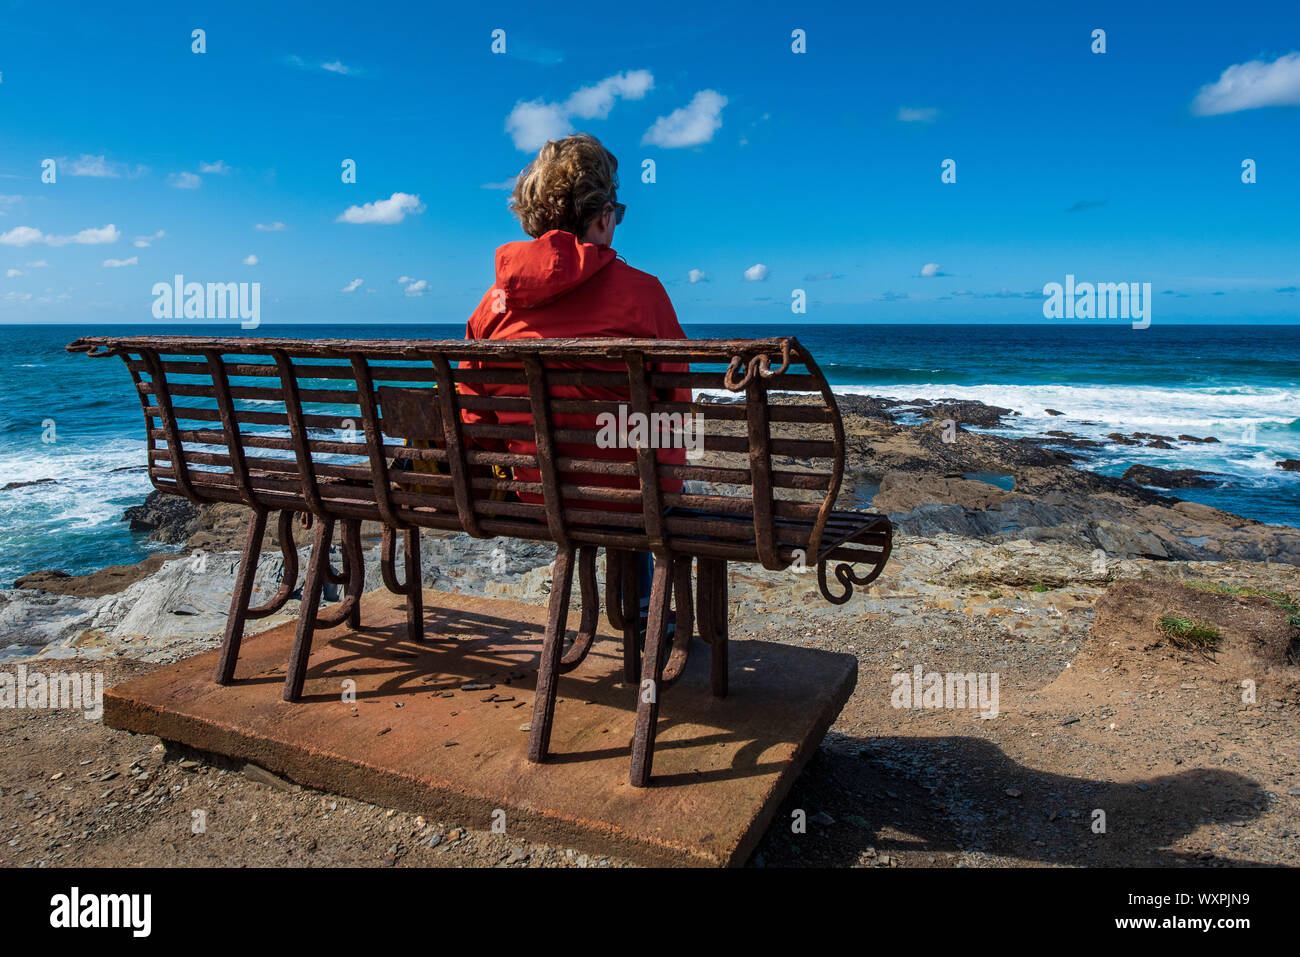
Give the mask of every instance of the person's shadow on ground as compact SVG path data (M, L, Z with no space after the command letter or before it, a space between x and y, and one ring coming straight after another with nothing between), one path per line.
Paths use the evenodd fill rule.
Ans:
M1264 788L1237 772L1200 768L1126 784L1047 773L1014 762L996 745L976 737L887 737L860 739L832 733L814 756L779 809L749 863L767 866L847 866L899 855L911 866L952 866L962 851L975 851L1034 864L1078 866L1236 866L1268 863L1172 850L1169 846L1204 824L1241 824L1257 819L1269 800ZM806 821L806 833L794 832L799 810Z

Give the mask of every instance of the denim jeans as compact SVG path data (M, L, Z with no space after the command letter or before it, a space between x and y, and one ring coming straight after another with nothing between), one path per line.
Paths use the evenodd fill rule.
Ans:
M637 552L635 554L638 589L640 603L643 608L648 607L652 586L654 562L654 556L648 552Z

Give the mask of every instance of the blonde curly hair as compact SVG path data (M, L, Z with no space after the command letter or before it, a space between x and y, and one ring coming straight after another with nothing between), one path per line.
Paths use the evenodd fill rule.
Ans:
M608 204L616 202L618 184L617 175L618 161L593 135L582 133L545 143L535 159L518 175L511 201L511 207L526 233L535 238L551 230L561 229L582 237Z

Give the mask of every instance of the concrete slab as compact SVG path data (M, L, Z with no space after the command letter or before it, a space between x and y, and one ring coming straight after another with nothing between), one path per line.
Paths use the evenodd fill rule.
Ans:
M294 626L280 626L245 640L234 685L219 687L212 680L218 652L199 655L106 691L104 723L249 761L304 785L487 830L497 809L505 810L507 831L525 838L660 865L729 866L744 864L797 775L854 689L855 657L761 641L732 641L730 694L717 700L709 692L707 646L696 644L687 673L662 698L652 787L637 790L628 784L635 690L621 682L621 640L605 625L585 663L561 678L550 761L540 766L527 761L528 731L546 609L507 601L425 590L426 644L406 641L403 599L379 590L364 597L360 631L341 626L317 634L302 702L286 703L280 698ZM347 680L355 682L355 703L342 700ZM462 690L471 682L490 684L490 689Z

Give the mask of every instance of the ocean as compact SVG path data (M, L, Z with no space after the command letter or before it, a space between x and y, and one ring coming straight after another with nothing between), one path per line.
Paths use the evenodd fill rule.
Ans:
M818 325L793 322L783 325L686 325L692 337L726 338L794 334L809 349L837 391L903 399L970 398L1020 412L996 432L1014 437L1056 429L1097 440L1112 432L1215 436L1218 444L1180 443L1168 450L1110 444L1085 452L1083 467L1116 476L1133 464L1203 470L1219 477L1215 488L1175 491L1177 496L1266 522L1300 526L1300 474L1275 467L1281 459L1300 459L1300 325L1155 325L1140 331L1125 325ZM151 487L144 469L143 417L128 374L120 359L93 360L64 352L66 343L83 334L197 334L196 326L146 326L0 326L5 346L0 363L0 484L38 483L0 491L0 588L29 571L55 567L74 574L138 560L163 547L146 541L120 520L123 509L139 503ZM313 338L461 338L464 324L422 326L262 326L255 335ZM216 334L245 335L237 326L223 326Z

